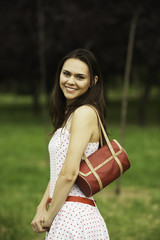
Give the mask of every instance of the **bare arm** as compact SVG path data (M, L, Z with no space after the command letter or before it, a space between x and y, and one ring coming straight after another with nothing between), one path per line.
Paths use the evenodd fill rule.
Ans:
M48 205L49 198L50 188L50 180L47 186L46 190L42 198L42 199L37 208L43 209L42 208L46 209Z
M49 197L50 185L50 181L47 186L46 190L39 205L38 205L36 213L31 223L32 227L35 232L43 232L47 230L43 229L41 223L42 223L47 212L47 209Z
M97 127L97 118L95 112L91 108L84 106L78 109L77 109L73 115L70 133L71 133L70 137L70 141L66 158L56 183L54 193L52 199L52 201L47 214L46 217L45 221L43 225L45 227L50 227L51 224L56 215L64 203L69 194L70 191L72 187L76 180L79 171L79 167L83 153L84 152L87 145L90 141L92 137L95 128L95 124Z

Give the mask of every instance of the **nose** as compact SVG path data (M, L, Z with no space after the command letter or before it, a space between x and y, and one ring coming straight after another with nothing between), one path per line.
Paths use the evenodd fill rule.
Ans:
M71 76L69 77L67 82L69 83L67 84L74 85L75 83L75 81L74 76Z

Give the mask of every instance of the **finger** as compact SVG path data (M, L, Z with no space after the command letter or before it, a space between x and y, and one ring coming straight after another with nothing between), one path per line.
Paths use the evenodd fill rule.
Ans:
M51 230L50 229L50 227L46 226L45 225L43 221L42 223L42 228L46 230L47 231Z
M44 218L45 217L41 218L40 222L40 226L39 230L42 232L43 232L47 231L51 228L44 226ZM43 219L43 220L42 221L42 219Z
M32 221L31 226L32 224L32 228L34 232L37 232L38 228L37 230L36 222L34 221Z
M41 217L40 220L40 222L44 222L45 218L43 217Z
M44 226L43 227L44 221L41 221L41 229L43 229L43 231L47 231L51 228Z
M40 232L44 232L44 230L41 225L41 222L39 220L37 221L32 222L32 227L35 232L39 233Z
M50 228L48 227L42 227L44 230L49 232Z
M38 233L42 233L47 231L47 230L42 228L42 229L38 231Z
M40 221L39 220L36 224L37 226L38 232L41 232L45 230L43 229Z

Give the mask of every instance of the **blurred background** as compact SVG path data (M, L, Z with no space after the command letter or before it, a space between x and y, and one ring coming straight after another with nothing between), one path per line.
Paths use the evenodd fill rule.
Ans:
M107 124L111 138L117 138L127 150L131 163L131 168L119 181L114 183L95 196L100 210L107 224L111 240L140 240L158 240L160 235L160 210L159 206L160 202L159 160L160 152L160 106L160 31L159 2L151 0L145 1L125 1L85 0L78 1L70 0L66 1L62 0L47 1L39 0L18 0L16 1L1 1L0 6L0 44L1 48L0 55L0 239L4 240L33 239L44 239L44 234L36 235L32 230L30 224L42 195L49 179L49 159L47 146L50 139L48 135L52 130L52 125L48 115L48 104L57 66L61 58L70 51L77 48L85 48L90 50L96 55L103 74L107 109Z

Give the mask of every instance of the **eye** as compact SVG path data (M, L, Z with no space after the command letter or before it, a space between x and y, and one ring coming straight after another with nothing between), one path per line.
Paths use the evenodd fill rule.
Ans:
M83 75L78 74L76 77L78 80L81 80L85 78Z
M70 72L66 71L63 71L64 76L68 77L71 76Z

